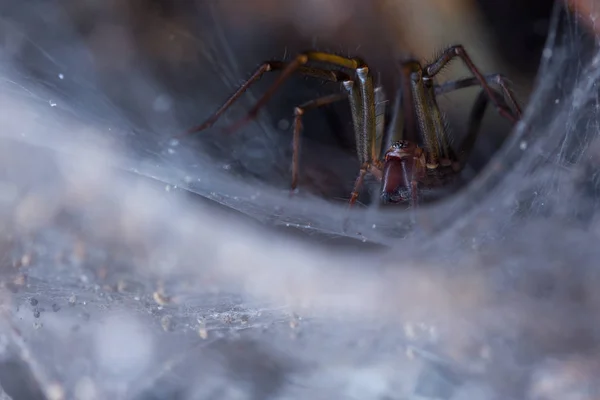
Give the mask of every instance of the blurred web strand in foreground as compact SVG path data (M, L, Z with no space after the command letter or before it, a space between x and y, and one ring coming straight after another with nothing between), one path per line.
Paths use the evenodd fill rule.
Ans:
M3 315L0 338L0 383L12 398L45 398L113 399L304 398L592 399L598 394L597 336L598 282L598 149L600 58L597 43L582 36L580 23L558 7L536 92L514 137L467 190L440 205L422 210L416 220L430 220L433 227L402 241L387 234L407 221L402 215L356 212L352 228L393 248L375 254L335 253L242 224L233 217L183 199L180 191L164 192L164 185L122 174L109 166L120 166L179 186L179 176L190 174L132 158L89 124L48 106L47 93L5 63L0 96L2 145ZM261 187L259 201L251 199L252 189L221 175L221 187L197 187L199 194L218 193L219 201L265 221L284 198L276 191ZM340 211L330 205L304 199L279 208L279 224L291 223L339 234ZM27 383L15 387L16 377Z

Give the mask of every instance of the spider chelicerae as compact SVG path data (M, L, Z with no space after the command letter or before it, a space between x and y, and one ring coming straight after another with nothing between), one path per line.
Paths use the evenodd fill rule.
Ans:
M279 88L292 74L297 73L342 84L344 91L305 102L294 109L292 173L292 191L296 190L298 181L300 138L302 127L302 117L306 111L346 99L349 101L356 142L356 153L361 166L349 201L350 207L356 202L367 174L371 174L381 183L380 198L382 203L409 203L413 208L418 205L421 192L441 188L448 184L462 171L475 143L486 108L491 103L499 114L514 124L520 119L521 110L504 77L499 74L483 75L474 64L462 45L456 45L448 48L434 61L424 66L414 58L399 62L400 82L390 120L384 122L376 115L377 93L370 69L364 61L358 58L349 58L326 52L310 51L299 54L291 62L271 61L263 63L243 85L213 114L204 123L188 130L186 135L211 127L226 110L253 84L267 72L281 71L280 75L244 117L225 131L231 132L238 129L255 118L260 110ZM447 127L435 96L476 85L482 88L475 100L471 113L467 131L456 151L450 146ZM474 76L437 85L433 78L454 58L460 58Z

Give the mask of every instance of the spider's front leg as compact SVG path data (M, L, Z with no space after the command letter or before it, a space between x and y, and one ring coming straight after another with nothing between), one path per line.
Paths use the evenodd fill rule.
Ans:
M360 70L368 71L362 60L358 59L352 59L323 52L309 51L296 56L290 63L278 63L283 65L280 76L275 81L249 111L246 116L227 129L226 132L230 132L235 131L256 118L260 109L266 104L284 82L288 80L294 73L306 71L308 75L318 76L333 81L338 82L351 79L346 73L332 70L326 70L318 68L306 67L306 64L311 61L325 63L347 70L355 70L358 75ZM361 89L365 87L361 82Z
M268 61L259 66L253 74L222 104L220 108L201 124L193 127L189 129L180 136L189 135L206 129L212 127L221 116L255 83L262 78L265 73L277 71L282 71L283 79L281 76L278 82L269 89L267 94L264 95L243 120L227 130L227 132L232 132L256 117L258 112L275 92L279 85L293 73L298 72L303 75L325 80L332 82L339 82L350 79L348 75L344 72L304 66L297 59L292 63L287 63L279 61Z
M356 74L359 79L357 84L356 82L349 80L342 83L348 94L351 110L356 141L356 153L361 166L360 171L355 183L349 202L349 208L353 207L358 197L363 185L366 174L370 173L381 181L381 167L376 147L377 135L376 95L372 79L368 67L364 66L356 69Z

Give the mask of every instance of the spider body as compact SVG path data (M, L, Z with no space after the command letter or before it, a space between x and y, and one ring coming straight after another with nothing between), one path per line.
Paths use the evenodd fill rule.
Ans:
M309 101L295 108L292 169L292 192L296 189L298 180L300 137L302 129L302 117L306 111L345 99L349 102L356 141L356 154L361 167L349 201L351 207L356 201L368 173L381 182L380 199L382 203L402 203L417 206L422 195L445 187L459 175L475 142L486 107L490 102L502 116L514 123L520 118L521 111L517 102L501 74L481 75L462 46L458 45L447 49L432 63L424 65L415 60L400 61L400 82L389 122L379 117L376 111L379 91L374 87L372 75L365 62L357 58L348 58L333 54L311 51L300 54L288 63L277 61L266 62L203 124L188 130L187 134L208 128L256 81L266 72L280 70L281 74L243 119L229 128L228 132L238 129L255 118L261 108L272 96L283 82L295 72L342 84L343 92ZM482 89L475 101L471 114L468 130L456 153L450 145L446 125L436 100L437 95L480 84ZM453 58L460 58L474 77L438 84L434 84L434 78ZM309 65L309 63L332 65L337 69ZM502 93L491 87L492 83L500 87Z

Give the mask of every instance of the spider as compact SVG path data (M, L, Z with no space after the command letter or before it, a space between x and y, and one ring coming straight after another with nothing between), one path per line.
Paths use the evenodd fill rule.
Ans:
M422 193L445 187L462 171L475 142L484 113L490 102L499 114L514 124L520 119L521 110L504 77L499 74L483 75L474 64L462 45L456 45L445 49L436 60L426 65L411 58L399 63L400 79L391 119L387 124L377 121L376 110L378 93L374 85L371 72L367 64L359 58L349 58L326 52L308 51L297 55L291 62L271 61L263 63L253 74L222 106L203 123L188 130L185 134L191 134L211 127L226 110L253 84L267 72L281 71L280 75L245 117L224 131L233 132L256 118L260 110L274 94L285 80L295 73L340 83L344 91L306 102L294 109L292 173L292 193L296 190L298 181L300 138L303 114L307 111L345 99L349 101L360 169L349 200L350 208L355 204L367 174L374 176L381 183L380 200L382 204L401 203L417 207ZM479 84L482 89L479 93L472 108L467 134L456 152L450 147L446 124L435 96ZM474 76L437 85L433 79L450 61L460 58ZM382 134L378 150L378 132ZM496 84L502 93L490 86ZM319 63L326 66L312 66Z

